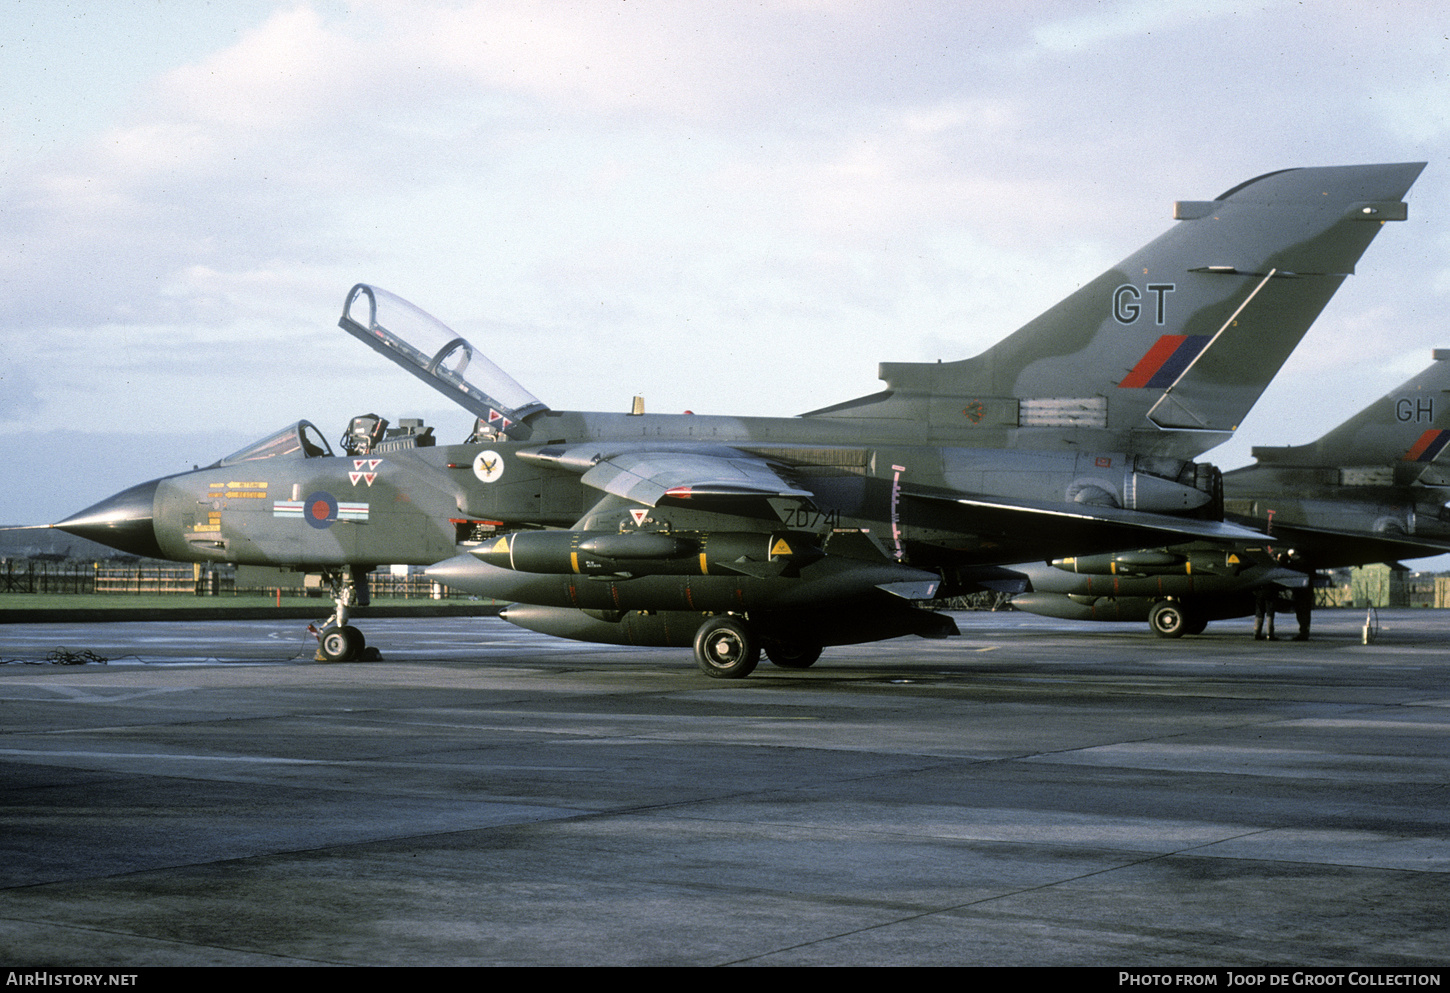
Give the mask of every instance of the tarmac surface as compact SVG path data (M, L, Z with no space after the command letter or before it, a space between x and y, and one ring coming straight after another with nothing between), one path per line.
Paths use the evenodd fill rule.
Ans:
M4 625L0 636L0 806L0 966L328 965L971 965L1444 967L1450 950L1450 611L1383 611L1378 641L1361 644L1362 612L1322 611L1312 642L1253 642L1247 621L1213 623L1204 636L1162 642L1139 625L1079 625L1013 613L957 615L962 638L835 648L807 672L762 666L746 681L710 680L685 651L589 646L542 637L487 617L361 621L382 661L330 665L311 661L315 645L296 621ZM109 657L106 665L35 664L59 647Z

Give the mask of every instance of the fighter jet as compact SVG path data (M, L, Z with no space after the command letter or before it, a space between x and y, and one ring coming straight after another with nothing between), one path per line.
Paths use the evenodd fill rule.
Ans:
M712 677L743 678L765 653L779 666L808 667L826 647L910 634L938 637L956 633L950 618L916 606L922 599L1021 583L1003 564L1200 538L1229 539L1249 533L1221 522L1221 475L1192 458L1230 435L1385 222L1407 216L1402 198L1424 165L1408 164L1289 169L1240 184L1213 200L1176 203L1174 227L983 354L951 363L884 363L883 391L787 419L553 411L442 323L389 292L361 283L348 294L339 326L476 414L476 430L462 445L439 445L420 424L390 430L375 414L356 419L335 454L312 424L301 421L204 469L139 485L55 525L134 552L189 561L257 562L324 572L337 608L323 629L319 653L330 660L355 657L364 642L348 613L367 599L365 573L378 563L427 563L429 575L458 589L511 602L504 619L548 633L593 641L693 647L700 668Z
M1201 632L1208 621L1254 613L1256 592L1296 591L1303 596L1320 570L1450 553L1450 467L1442 457L1450 437L1450 350L1435 350L1432 365L1317 440L1301 447L1253 447L1254 464L1223 475L1225 519L1261 532L1258 541L1191 544L1058 559L1012 567L1028 577L1031 591L1011 598L1018 609L1054 617L1085 620L1147 620L1154 633L1166 638Z

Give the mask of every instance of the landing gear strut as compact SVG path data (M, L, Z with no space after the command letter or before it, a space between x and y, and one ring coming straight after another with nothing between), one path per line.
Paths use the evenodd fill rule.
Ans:
M337 609L317 633L319 644L316 660L331 662L351 661L361 657L366 647L365 638L359 629L348 624L349 610L355 606L367 606L370 602L368 575L371 570L361 566L351 566L340 569L324 570L323 577L329 583L330 593Z

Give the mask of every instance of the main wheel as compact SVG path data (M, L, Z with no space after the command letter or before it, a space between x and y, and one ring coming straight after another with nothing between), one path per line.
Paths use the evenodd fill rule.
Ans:
M1187 632L1190 622L1188 617L1181 604L1171 600L1164 600L1156 604L1150 611L1148 622L1153 633L1162 638L1180 638Z
M773 641L764 645L762 650L772 663L780 667L792 669L806 669L813 665L820 657L823 650L821 646L807 643Z
M365 639L360 630L350 626L326 628L319 638L319 652L325 661L334 662L348 661L360 656L365 647Z
M704 673L714 678L735 679L744 678L754 671L759 661L760 647L754 636L744 624L729 618L715 617L706 620L697 631L694 642L694 650L697 664Z

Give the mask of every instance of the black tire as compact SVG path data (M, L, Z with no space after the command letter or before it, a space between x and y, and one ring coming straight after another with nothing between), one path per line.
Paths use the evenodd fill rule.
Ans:
M1208 622L1207 618L1190 614L1188 622L1185 627L1185 633L1189 635L1198 635L1203 633L1207 626Z
M1190 619L1180 603L1170 600L1158 602L1150 611L1148 621L1151 629L1158 637L1170 639L1183 637L1190 627Z
M748 676L757 666L760 655L759 643L746 625L729 618L715 617L706 620L697 631L694 642L694 652L698 667L709 677L725 679L739 679Z
M769 642L763 646L763 651L772 663L779 667L790 669L806 669L813 665L821 656L823 649L818 645L793 642Z
M325 628L319 638L319 653L326 662L340 662L349 661L360 656L365 647L365 638L357 628L350 626Z

